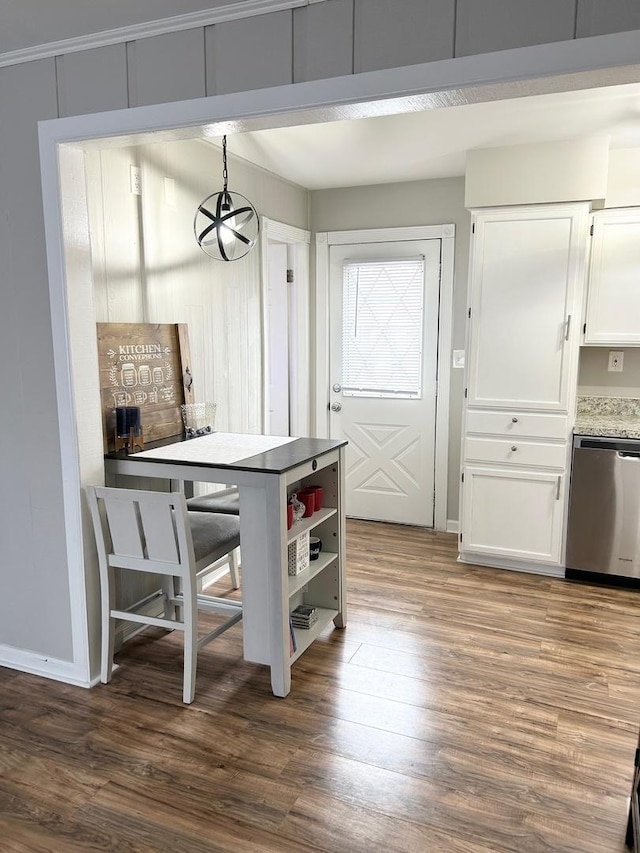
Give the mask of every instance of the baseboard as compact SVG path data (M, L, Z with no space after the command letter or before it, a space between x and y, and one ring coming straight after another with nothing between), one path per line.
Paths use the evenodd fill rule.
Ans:
M565 573L564 567L542 563L526 562L490 556L479 555L463 552L458 557L458 562L482 567L497 568L564 579Z
M459 521L452 519L448 519L446 523L446 532L451 533L458 534L459 530Z
M0 666L76 686L87 688L91 687L91 682L86 672L72 662L51 658L29 651L17 649L6 645L0 645Z

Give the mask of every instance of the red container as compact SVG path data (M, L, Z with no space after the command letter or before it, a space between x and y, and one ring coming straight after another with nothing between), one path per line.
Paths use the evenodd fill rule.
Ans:
M294 509L292 504L287 504L287 529L291 529L293 525L294 521Z
M305 505L305 511L303 517L311 517L315 510L315 493L311 490L303 490L297 493L298 499Z
M309 486L307 490L313 491L315 500L315 511L322 509L323 505L323 488L319 486Z

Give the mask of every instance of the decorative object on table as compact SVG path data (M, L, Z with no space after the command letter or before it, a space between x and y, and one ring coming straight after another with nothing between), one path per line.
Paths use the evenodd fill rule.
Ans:
M293 507L294 517L294 521L297 521L304 517L306 509L305 505L302 501L298 499L297 493L293 492L290 498L290 502Z
M294 627L306 629L311 628L318 618L317 608L310 605L300 604L291 613L291 620Z
M303 517L307 518L312 516L315 510L315 496L312 490L304 489L297 492L297 497L304 505L305 509Z
M128 453L134 453L137 448L141 450L144 444L140 407L134 406L128 406L124 407L116 407L115 412L115 452L123 449Z
M310 548L310 560L313 561L318 559L322 548L322 541L317 537L310 537L309 550Z
M216 404L211 402L203 403L186 403L181 406L181 411L185 430L186 438L192 438L213 433L215 429Z
M115 408L139 407L144 428L144 443L149 443L166 438L183 436L183 424L180 408L182 404L194 401L188 330L187 324L119 323L97 323L97 334L99 377L105 453L115 450L116 421Z
M208 255L215 260L230 261L240 259L249 253L256 243L259 232L259 217L253 205L242 194L228 191L227 144L227 138L225 134L222 145L223 161L223 189L205 198L198 207L194 221L194 231L198 245Z
M288 574L292 576L296 576L309 567L310 554L309 547L309 532L305 531L288 544Z

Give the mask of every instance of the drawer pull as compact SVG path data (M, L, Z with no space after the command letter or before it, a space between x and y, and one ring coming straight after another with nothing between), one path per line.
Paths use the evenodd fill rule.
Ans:
M515 445L513 445L512 444L511 449L512 452L516 452L518 449L519 448Z
M512 417L512 423L516 423L518 422L518 418L516 417Z
M560 500L561 479L561 476L558 476L557 478L556 497L556 501Z

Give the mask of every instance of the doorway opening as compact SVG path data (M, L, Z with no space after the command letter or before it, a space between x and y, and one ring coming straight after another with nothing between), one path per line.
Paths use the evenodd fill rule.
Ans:
M254 130L377 115L408 113L446 105L464 104L624 82L636 70L624 68L568 74L575 59L556 57L550 66L549 46L529 58L527 84L522 83L522 71L506 64L498 77L490 55L442 65L434 84L433 69L417 66L218 97L42 122L39 128L45 229L50 285L50 299L63 478L63 496L72 614L74 681L87 684L97 670L95 656L99 626L97 616L98 589L88 526L82 512L81 486L102 481L103 457L98 388L90 241L85 188L85 152L162 140L206 138ZM326 330L315 324L316 343L320 348ZM322 417L316 405L314 424ZM321 377L323 366L318 362L316 374Z

